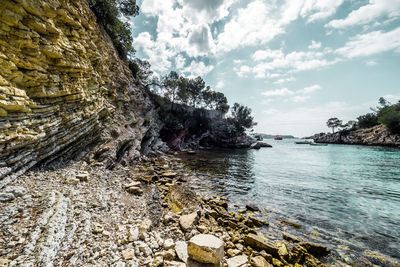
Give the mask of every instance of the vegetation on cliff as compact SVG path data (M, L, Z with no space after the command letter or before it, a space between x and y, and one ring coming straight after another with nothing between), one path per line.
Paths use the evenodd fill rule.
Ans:
M391 134L400 134L400 101L394 105L385 99L382 96L379 100L379 105L375 108L371 108L372 112L359 116L356 121L350 121L345 124L337 118L330 118L327 122L328 127L332 128L333 132L335 128L340 128L343 130L348 130L365 129L370 128L376 126L380 124L385 126L389 130Z

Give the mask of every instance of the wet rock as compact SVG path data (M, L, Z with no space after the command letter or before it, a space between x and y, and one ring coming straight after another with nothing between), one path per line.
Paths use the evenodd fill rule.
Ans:
M268 222L259 218L254 217L250 216L249 218L249 222L250 220L254 226L260 227L264 226L268 226L269 224Z
M176 213L181 211L184 207L189 212L193 212L199 210L201 210L200 205L200 203L194 191L191 190L188 186L182 185L175 185L170 188L169 195L169 205L172 211Z
M0 193L0 202L7 202L12 200L16 198L15 197L14 194L10 193Z
M247 235L244 241L245 241L245 243L255 249L260 250L264 250L269 253L273 255L278 255L278 249L275 245L271 243L263 237L251 233Z
M287 241L295 243L300 242L300 239L287 233L283 232L282 235L283 238Z
M135 253L134 249L127 249L123 251L122 252L122 258L125 260L131 260L135 258Z
M330 253L330 249L327 247L320 244L309 242L300 242L299 245L303 247L311 254L317 257L323 257L329 254Z
M215 236L211 235L200 234L195 236L191 238L188 244L188 255L190 259L203 263L219 264L222 260L224 255L224 242Z
M303 262L305 253L307 253L307 252L304 247L298 246L296 246L292 248L289 255L289 262L292 263L298 263Z
M248 263L248 257L244 255L239 255L241 256L236 256L228 259L227 262L228 267L239 267L246 266Z
M230 257L234 257L240 254L241 252L241 250L237 249L228 249L227 251L227 255Z
M260 253L261 256L265 258L268 262L271 262L273 257L271 257L273 256L269 254L265 251L263 249Z
M300 225L296 223L284 220L282 220L281 223L283 224L297 228L301 228L301 225Z
M268 262L264 257L260 256L255 256L257 257L253 257L251 261L251 265L254 267L271 267L273 266L269 263Z
M319 260L312 255L308 254L306 254L305 257L305 262L308 267L323 267L323 266Z
M283 259L287 259L289 254L285 243L281 242L276 242L275 244L278 248L278 252L279 256L283 258Z
M187 243L182 241L177 241L175 245L175 251L177 255L180 260L186 263L188 258L188 248Z
M283 267L284 265L285 264L281 261L275 258L273 258L272 261L273 265L277 267Z
M193 212L193 213L186 215L182 215L179 220L180 225L182 229L186 232L192 230L198 222L199 218L198 212Z
M246 210L250 211L254 211L252 212L256 211L260 211L260 210L256 205L252 204L247 204L246 206Z

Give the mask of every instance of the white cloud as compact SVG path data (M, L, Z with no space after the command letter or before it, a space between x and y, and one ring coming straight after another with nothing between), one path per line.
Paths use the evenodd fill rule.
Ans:
M400 27L388 32L375 31L364 34L360 34L352 38L342 47L336 50L336 54L337 53L348 58L352 58L364 56L368 56L392 50L399 52L400 46Z
M250 67L246 65L243 65L238 68L239 67L235 67L234 70L240 78L241 77L246 77L249 72L250 74L251 69Z
M179 55L175 57L175 65L178 70L182 69L185 65L186 63L186 59L181 55Z
M256 0L251 2L244 8L239 9L237 14L231 20L226 23L222 32L218 37L217 46L218 51L223 51L225 52L230 51L239 47L250 46L267 43L279 34L283 33L283 29L277 20L272 18L271 11L275 6L260 0Z
M204 62L200 61L201 62L192 61L189 66L188 66L181 71L184 73L188 73L188 77L193 77L202 76L202 77L214 69L214 67L210 65L208 66L205 65Z
M306 102L309 98L310 100L310 96L294 96L292 99L293 102L299 103Z
M262 93L263 96L271 97L280 96L278 97L293 95L294 93L294 92L286 88L282 88L282 89L269 90Z
M278 79L278 80L273 83L276 84L281 84L287 82L293 82L297 80L292 76L291 77Z
M275 114L279 112L277 109L271 108L269 109L264 110L263 109L262 114L270 115Z
M268 49L264 50L258 50L252 55L252 59L256 61L260 61L270 59L282 58L283 57L283 53L282 50L275 50Z
M370 0L368 4L360 7L360 8L351 12L346 18L342 19L338 19L330 21L326 26L333 28L340 29L352 26L366 24L372 22L378 18L384 16L388 18L395 18L400 17L400 0Z
M304 94L310 94L316 91L321 89L321 86L316 84L317 85L311 85L313 86L306 87L297 91L297 93Z
M224 88L225 84L223 81L219 81L215 87L216 89L220 90Z
M321 48L321 44L322 46L321 42L317 42L313 40L312 40L310 45L307 47L312 50Z
M378 63L374 60L369 60L365 62L366 65L370 67L376 66Z

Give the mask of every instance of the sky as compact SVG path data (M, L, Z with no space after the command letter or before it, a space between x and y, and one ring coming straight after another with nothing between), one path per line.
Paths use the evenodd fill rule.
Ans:
M149 61L157 75L164 75L173 69L188 77L202 76L206 84L226 95L230 104L236 102L250 107L257 124L255 132L274 134L289 134L301 137L329 131L325 121L334 116L346 122L370 111L370 107L376 107L379 97L383 96L393 102L400 100L400 0L144 0L139 2L140 15L130 20L133 33L136 56Z

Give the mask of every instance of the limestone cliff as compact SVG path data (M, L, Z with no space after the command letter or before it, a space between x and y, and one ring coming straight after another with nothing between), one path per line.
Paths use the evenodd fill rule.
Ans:
M144 89L137 85L125 62L121 61L110 39L96 22L96 18L89 8L85 0L0 0L0 187L13 174L21 173L40 162L52 160L61 157L81 157L89 153L90 157L110 165L115 161L126 162L138 156L143 140L149 147L154 139L150 134L154 111L153 107Z
M346 144L360 145L381 146L396 146L400 147L400 136L398 135L390 134L386 127L382 125L379 125L374 127L366 129L362 129L353 131L343 131L332 134L325 134L323 133L314 135L313 138L315 142L320 143Z

